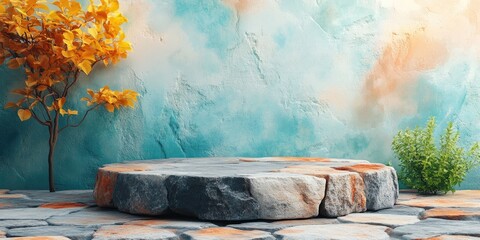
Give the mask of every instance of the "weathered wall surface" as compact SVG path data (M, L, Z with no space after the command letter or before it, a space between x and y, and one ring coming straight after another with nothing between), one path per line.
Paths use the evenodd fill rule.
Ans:
M397 130L425 123L430 116L435 116L443 129L449 121L454 121L463 135L462 144L467 144L480 139L480 68L480 2L475 0L446 0L436 1L414 0L183 0L121 0L121 6L129 21L125 32L135 48L127 60L107 69L97 68L76 90L77 99L84 95L86 88L96 88L108 84L113 88L133 88L142 94L138 108L109 114L98 110L78 129L69 129L60 138L56 156L57 185L61 188L92 188L97 167L105 163L128 160L173 157L224 156L271 156L275 155L320 156L367 159L376 162L394 161L390 148L391 139ZM47 188L47 131L32 121L21 123L14 112L1 109L0 117L0 188ZM11 96L6 93L19 75L2 67L0 73L0 104L4 104ZM462 188L480 188L480 171L470 173ZM84 109L84 103L79 102L77 108Z

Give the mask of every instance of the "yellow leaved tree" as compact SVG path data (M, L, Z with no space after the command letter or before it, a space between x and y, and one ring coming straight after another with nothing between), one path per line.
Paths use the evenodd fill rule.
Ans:
M78 111L67 107L71 102L69 92L79 81L82 74L88 75L97 63L107 65L116 63L127 56L127 51L131 50L131 44L126 41L121 25L128 20L119 12L119 4L117 0L101 0L97 2L91 0L86 10L76 0L61 0L50 2L42 0L0 0L0 64L7 64L10 69L21 68L24 74L24 87L11 92L19 96L18 101L6 103L5 108L15 108L21 121L32 119L49 129L49 151L48 155L49 177L49 191L55 191L54 180L54 153L59 134L66 128L79 126L91 111L102 105L107 111L112 112L122 107L133 107L137 99L137 93L131 90L115 91L106 86L97 91L88 89L88 97L80 99L87 102L88 109L78 117ZM63 116L65 120L60 121Z

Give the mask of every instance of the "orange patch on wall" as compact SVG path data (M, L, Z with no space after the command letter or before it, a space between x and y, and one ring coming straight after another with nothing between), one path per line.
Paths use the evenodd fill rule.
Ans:
M262 2L259 0L223 0L223 3L235 10L236 12L241 13L245 12L252 9L253 7L258 6L259 2Z
M398 113L407 113L415 110L413 104L407 100L408 94L414 86L420 75L424 72L433 69L443 63L447 56L447 48L433 37L429 35L424 27L408 33L393 34L392 39L384 48L382 53L370 72L364 80L362 88L361 98L356 109L356 118L362 123L370 123L374 124L382 121L385 111L392 111Z

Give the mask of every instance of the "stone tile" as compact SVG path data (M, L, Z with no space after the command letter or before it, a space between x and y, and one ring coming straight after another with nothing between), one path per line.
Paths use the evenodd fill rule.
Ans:
M414 199L418 197L418 195L416 191L414 190L400 190L399 192L399 196L397 200L398 201L404 201Z
M156 228L167 229L190 230L197 230L205 228L217 227L217 225L208 222L204 222L192 220L165 219L153 219L149 220L141 220L133 221L125 223L125 225L131 225L144 226Z
M480 237L467 236L463 235L439 235L441 236L437 236L429 238L417 239L420 240L480 240Z
M350 171L359 173L362 177L365 185L365 190L367 202L366 204L368 210L378 210L386 208L390 208L394 206L398 197L399 193L398 181L396 171L392 167L388 167L382 164L363 163L357 165L341 167L336 167L336 169Z
M323 178L327 180L326 192L325 197L320 207L320 215L328 217L333 217L346 215L353 212L362 212L366 211L366 202L364 182L358 173L346 171L337 170L329 167L309 165L296 165L295 166L291 166L279 170L280 172L284 172L307 175Z
M7 231L7 235L11 237L25 237L46 236L63 236L69 238L73 240L87 240L91 239L94 232L94 228L86 228L63 226L40 226L42 227L37 227L19 228L11 229Z
M35 237L17 237L9 238L7 239L14 240L69 240L69 238L61 236L39 236Z
M0 209L17 208L24 208L37 207L43 204L44 204L48 202L27 198L3 198L5 199L0 199Z
M270 222L249 222L243 223L226 225L230 227L243 230L259 230L263 231L274 232L285 228L297 226L313 225L336 224L340 223L336 219L328 218L311 218L313 219L291 220L286 220Z
M96 205L96 204L93 198L93 190L73 190L59 191L51 193L51 192L43 190L16 190L9 193L21 194L25 195L29 198L36 201L40 201L44 203L61 202L72 202L83 203L90 206Z
M480 236L480 222L472 221L459 221L449 220L430 218L411 225L406 225L398 227L393 230L393 235L405 239L416 239L429 238L441 235L459 235L476 236Z
M386 232L390 229L388 227L363 224L331 224L329 225L320 225L300 226L288 228L275 232L274 234L278 239L287 240L309 240L313 239L318 240L329 240L333 239L338 240L389 240L390 238Z
M209 228L205 229L188 231L181 234L181 238L187 240L218 240L222 239L237 240L273 240L275 239L270 233L262 231L254 230L249 231L236 229L227 227L220 227L216 228Z
M146 219L147 217L138 216L121 213L117 211L108 209L94 208L90 208L62 216L56 216L48 219L47 222L52 225L67 226L99 227L97 226L120 224L136 220Z
M423 219L430 218L438 218L454 220L475 220L480 221L480 208L434 208L426 211L421 214L421 218Z
M337 219L341 222L346 223L357 223L366 224L381 225L393 228L404 225L413 224L420 221L417 217L418 216L402 215L385 214L369 213L353 213L346 216L340 217Z
M45 226L49 224L45 221L39 220L0 220L0 227L9 228L29 227L41 226Z
M115 225L113 226L104 226L98 229L94 234L93 240L113 240L117 239L130 240L177 240L180 238L172 232L164 229L160 229L143 226L129 225Z
M396 205L392 208L388 209L383 209L375 212L373 213L384 214L404 215L419 216L423 211L424 213L425 209L421 208L412 207L400 205Z
M480 208L480 201L467 199L458 198L454 198L448 197L450 198L440 196L440 197L434 196L436 197L424 197L410 200L406 201L401 201L397 204L415 207L428 208L452 208L456 207L473 208Z
M45 220L53 216L65 215L75 210L76 209L57 209L37 208L17 208L13 209L0 209L0 220Z

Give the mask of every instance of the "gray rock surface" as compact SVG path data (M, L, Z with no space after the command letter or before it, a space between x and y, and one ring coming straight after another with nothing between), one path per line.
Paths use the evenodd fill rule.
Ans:
M48 203L49 202L75 202L82 203L86 204L90 206L96 205L96 204L93 198L93 190L71 190L57 191L52 193L48 191L44 190L16 190L9 193L16 194L25 194L28 198Z
M146 217L132 215L121 213L115 210L109 210L98 208L91 208L61 216L55 216L47 220L48 223L52 225L67 226L96 227L106 225L120 224L132 221L137 220L145 219Z
M169 206L171 210L179 214L196 217L203 220L250 220L259 218L260 206L256 200L250 195L248 182L246 178L240 177L209 177L180 175L178 176L171 176L167 178L166 184L168 191L168 196Z
M118 174L115 188L116 190L113 195L113 204L121 211L122 211L134 214L153 215L160 215L166 212L168 208L167 190L165 186L165 182L166 176L162 175L140 174L131 174L125 173L125 174Z
M7 235L9 237L23 237L46 236L64 236L69 238L73 240L90 240L94 232L94 228L83 228L64 226L42 226L40 227L17 228L8 230Z
M179 237L174 233L170 231L162 229L158 229L149 227L142 226L128 225L115 225L113 226L104 226L98 229L94 234L93 240L115 240L119 239L126 240L179 240Z
M285 240L313 240L311 239L320 240L389 240L390 238L386 232L389 228L381 226L376 226L364 224L332 224L328 225L322 225L300 226L288 228L275 232L274 234L278 239Z
M266 173L264 174L258 174L247 177L248 181L250 195L255 199L259 207L259 214L258 218L263 219L289 219L308 218L318 216L319 212L319 207L325 194L325 179L303 175L280 173Z
M53 216L64 215L74 211L74 209L57 209L37 208L17 208L13 209L0 209L0 220L45 220Z
M39 220L1 220L0 223L0 229L1 227L6 228L11 228L28 227L41 226L45 226L49 224L45 221Z
M219 227L217 228L210 228L198 230L188 231L181 234L181 238L187 240L218 240L222 239L241 240L276 240L270 233L262 231L254 230L249 231L245 230L241 230L227 227Z
M364 180L367 203L367 210L377 210L394 207L399 194L398 180L396 172L392 167L388 167L382 164L357 164L357 165L342 167L336 167L336 169L358 172Z
M393 235L397 237L401 237L404 239L419 239L433 237L441 235L459 235L476 236L480 236L480 222L476 221L460 221L448 220L431 218L429 219L423 220L415 224L407 225L398 227L393 230Z
M396 205L392 207L393 208L379 210L374 213L383 214L387 214L402 215L406 215L419 216L423 211L424 213L425 209L421 208L398 205Z

